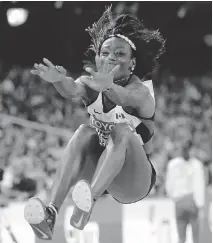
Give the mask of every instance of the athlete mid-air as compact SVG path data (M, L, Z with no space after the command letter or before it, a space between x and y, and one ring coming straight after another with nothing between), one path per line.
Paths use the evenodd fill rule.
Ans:
M26 203L24 215L38 237L44 239L51 239L57 215L71 187L72 187L72 197L75 207L70 223L76 228L82 230L89 220L93 207L100 196L106 191L120 203L134 203L146 197L155 183L156 173L149 158L152 148L151 142L154 132L155 101L152 83L152 79L146 79L148 73L151 73L158 58L164 51L164 40L158 31L148 30L138 18L128 14L114 15L109 7L92 27L87 29L92 39L90 49L94 54L94 68L88 65L85 69L89 75L80 77L76 80L66 76L66 70L62 67L56 66L44 58L44 64L35 64L35 69L32 73L53 84L59 93L68 100L77 96L81 98L90 116L90 125L82 124L76 131L69 142L61 158L53 186L49 205L45 206L39 198L32 198ZM86 164L91 167L89 176L85 166Z

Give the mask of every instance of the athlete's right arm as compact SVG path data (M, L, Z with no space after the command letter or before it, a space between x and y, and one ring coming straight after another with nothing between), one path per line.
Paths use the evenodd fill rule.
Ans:
M86 92L85 85L83 85L80 81L80 79L75 80L70 77L63 77L60 81L56 82L53 83L53 84L56 89L64 98L71 99L76 97L85 98L86 98Z
M66 77L66 70L62 67L53 65L48 59L44 58L43 60L46 65L42 64L34 64L35 70L32 70L31 73L39 76L46 81L52 83L58 92L65 98L70 99L75 97L79 97L86 98L86 90L85 86L82 82L81 84L80 78L75 81L74 79L70 77Z

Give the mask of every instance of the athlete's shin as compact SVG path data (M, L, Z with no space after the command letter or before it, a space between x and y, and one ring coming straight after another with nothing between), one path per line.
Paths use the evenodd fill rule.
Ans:
M85 125L81 125L75 133L70 141L67 146L62 157L56 174L55 179L52 190L51 197L51 203L56 206L58 210L59 210L63 203L70 189L76 182L84 166L86 153L89 145L95 133L92 129Z
M83 157L79 156L74 158L72 162L70 161L66 161L66 164L60 168L59 172L56 175L53 186L51 194L51 199L50 204L53 204L59 210L63 203L72 185L74 185L74 184L79 173L80 173L83 162Z

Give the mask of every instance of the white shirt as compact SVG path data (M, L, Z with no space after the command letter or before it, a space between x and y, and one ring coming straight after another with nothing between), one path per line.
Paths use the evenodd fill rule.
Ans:
M186 160L182 157L178 157L171 160L168 165L165 186L165 188L168 196L175 200L182 197L186 195L192 194L196 203L197 207L203 207L205 202L205 177L203 164L198 159L194 158L190 158L189 161L184 161Z

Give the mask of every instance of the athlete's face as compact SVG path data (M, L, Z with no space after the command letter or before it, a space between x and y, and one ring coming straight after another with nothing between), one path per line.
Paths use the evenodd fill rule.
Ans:
M104 42L101 47L100 52L98 56L96 56L96 66L99 72L100 71L101 71L104 65L108 65L108 72L109 72L118 65L120 66L114 77L115 80L130 75L130 73L133 67L135 67L135 58L132 57L132 50L130 45L124 40L120 38L116 37L112 37L104 41Z

